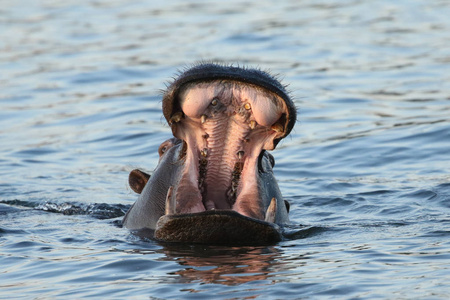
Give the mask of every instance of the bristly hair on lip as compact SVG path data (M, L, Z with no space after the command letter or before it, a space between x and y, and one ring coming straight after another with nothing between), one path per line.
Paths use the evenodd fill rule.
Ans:
M179 72L177 77L167 84L167 87L163 94L163 113L166 119L169 120L173 111L173 102L176 98L181 87L186 84L198 81L229 80L242 82L255 85L263 88L277 95L285 101L289 112L287 119L284 136L274 141L276 145L279 141L290 133L294 126L297 116L296 108L285 85L282 85L276 76L270 74L269 72L254 68L236 66L213 62L200 62Z

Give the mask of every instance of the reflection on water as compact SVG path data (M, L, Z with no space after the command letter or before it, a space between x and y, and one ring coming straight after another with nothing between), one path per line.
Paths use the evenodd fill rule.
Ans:
M283 271L283 265L279 260L281 257L281 250L274 247L232 247L194 246L185 248L178 246L165 246L162 251L165 255L163 260L175 261L185 268L173 273L180 276L180 282L187 283L191 282L214 283L228 285L236 285L258 280L265 280L270 278L272 273Z
M150 2L110 1L23 1L4 0L0 9L0 247L0 296L31 298L102 298L229 299L258 298L262 299L335 298L388 299L395 298L446 299L450 247L449 237L450 167L448 151L450 147L450 83L449 60L450 3L438 0L386 1L258 1L154 1ZM200 60L256 66L279 73L291 90L299 111L299 121L290 136L281 142L273 154L276 160L275 173L284 196L291 204L291 227L285 228L287 239L272 247L236 248L197 246L171 246L140 239L119 226L122 214L137 198L127 186L128 173L139 166L151 172L158 160L157 146L172 135L161 114L160 90L177 69Z

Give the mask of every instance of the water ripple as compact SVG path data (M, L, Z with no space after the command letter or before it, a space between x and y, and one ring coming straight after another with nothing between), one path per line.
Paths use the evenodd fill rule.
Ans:
M449 258L450 183L448 150L450 146L450 83L449 60L450 4L445 1L288 1L211 1L134 2L126 1L20 1L4 0L0 12L0 22L7 30L0 31L0 69L0 288L7 297L32 298L206 298L228 299L247 298L395 298L446 299ZM198 245L163 245L134 236L120 226L120 219L137 197L127 186L128 172L137 167L153 170L158 161L158 146L172 134L161 113L161 90L176 70L202 59L271 69L287 82L300 114L295 130L274 151L276 176L284 196L291 204L290 225L285 228L286 240L270 247L217 247Z

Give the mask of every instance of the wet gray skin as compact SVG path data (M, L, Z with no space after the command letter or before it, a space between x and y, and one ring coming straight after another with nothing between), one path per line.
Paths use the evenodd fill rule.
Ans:
M129 177L130 187L141 195L124 217L123 224L134 233L166 242L174 242L237 245L254 245L273 244L282 239L281 226L289 223L289 204L284 201L273 173L274 159L266 150L273 150L281 139L290 134L296 119L296 111L293 103L283 85L268 73L258 70L212 64L200 64L181 73L168 87L163 96L163 113L175 137L162 143L159 149L160 159L157 167L151 176L139 170L133 170Z

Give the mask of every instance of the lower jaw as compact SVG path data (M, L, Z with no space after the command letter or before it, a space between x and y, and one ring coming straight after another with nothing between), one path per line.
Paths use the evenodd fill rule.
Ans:
M158 221L154 235L154 238L159 241L173 243L185 243L235 246L252 245L271 245L279 242L282 238L280 227L276 224L244 216L233 210L214 210L195 213L167 215L161 217Z

